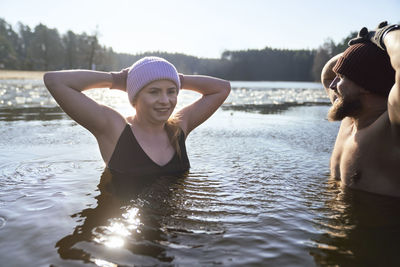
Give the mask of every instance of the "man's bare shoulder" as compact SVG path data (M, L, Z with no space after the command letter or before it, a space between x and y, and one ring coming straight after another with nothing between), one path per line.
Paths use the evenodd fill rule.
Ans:
M390 141L394 144L392 145L400 146L400 126L392 124L389 118L388 112L386 110L382 115L377 118L368 128L367 126L367 131L368 135L372 137L375 136L382 139L381 142L386 142Z
M358 138L371 140L378 139L388 139L393 140L393 137L398 138L400 144L400 135L394 135L387 112L383 112L378 118L371 120L367 125L360 127L359 124L357 128L354 118L347 117L342 120L338 135L339 135L339 138L347 138L353 135L357 135Z
M347 135L351 134L354 124L354 122L352 118L346 117L341 122L339 131L338 135L340 136Z
M367 127L364 128L359 131L359 136L363 140L370 144L372 143L379 144L383 146L387 145L388 147L399 148L400 146L400 129L396 125L392 125L389 118L387 110L379 116L376 120Z

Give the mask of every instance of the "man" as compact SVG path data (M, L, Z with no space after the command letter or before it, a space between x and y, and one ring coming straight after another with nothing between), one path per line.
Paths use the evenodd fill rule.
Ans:
M322 71L321 80L333 104L328 115L328 120L342 121L331 157L330 168L332 177L341 180L341 184L356 189L386 195L400 197L400 29L399 25L387 25L387 23L381 23L377 30L368 32L366 28L362 29L357 37L349 42L350 46L345 52L334 57L326 63Z

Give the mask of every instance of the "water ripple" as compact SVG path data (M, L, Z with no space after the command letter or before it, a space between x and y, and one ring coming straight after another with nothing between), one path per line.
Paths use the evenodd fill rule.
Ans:
M102 183L106 177L95 139L86 131L63 115L41 83L6 81L0 85L0 236L3 245L0 249L1 260L15 266L46 265L63 266L67 264L128 265L266 266L358 266L379 265L378 259L390 267L398 253L400 239L398 201L345 192L329 180L329 158L339 124L327 122L325 118L328 107L324 91L315 85L270 83L258 87L253 84L233 84L233 90L223 109L218 110L208 121L191 133L186 142L192 167L188 176L173 183L156 183L128 200L103 188ZM132 112L124 94L113 94L104 90L92 90L90 97L128 113ZM178 103L179 107L197 98L197 94L183 90Z
M0 216L0 229L4 227L6 224L6 220L7 222L6 218Z

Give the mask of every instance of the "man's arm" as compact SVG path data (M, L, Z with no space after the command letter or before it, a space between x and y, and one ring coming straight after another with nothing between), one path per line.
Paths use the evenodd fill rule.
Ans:
M384 43L387 52L390 58L391 64L395 71L395 83L390 92L388 100L388 113L391 124L395 126L400 130L400 30L395 30L387 33L384 39Z
M333 96L332 98L333 91L329 89L329 86L335 78L336 77L336 73L332 70L340 56L343 54L341 53L331 58L325 65L322 70L321 75L321 81L332 103L333 103Z

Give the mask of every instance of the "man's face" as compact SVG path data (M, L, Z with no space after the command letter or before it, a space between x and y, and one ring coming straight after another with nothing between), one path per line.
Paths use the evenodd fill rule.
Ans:
M328 120L333 121L340 121L346 117L357 117L360 113L362 109L362 104L360 98L361 92L364 90L359 86L348 78L342 75L338 74L332 82L329 87L333 93L330 94L333 102L333 104L328 113Z

